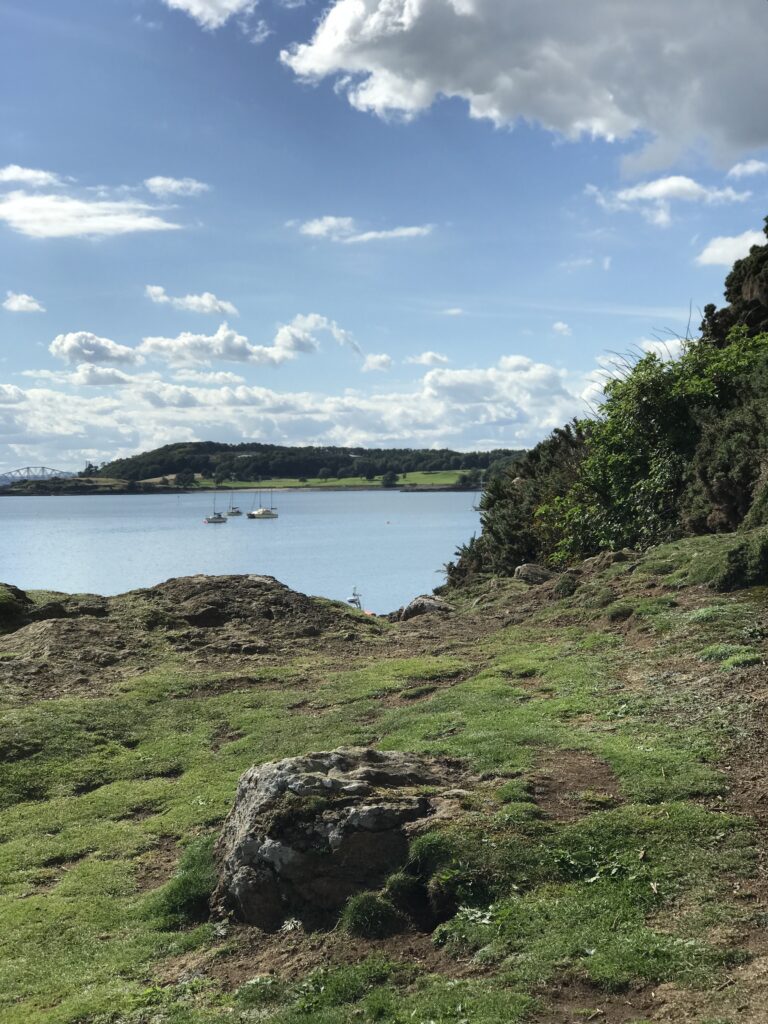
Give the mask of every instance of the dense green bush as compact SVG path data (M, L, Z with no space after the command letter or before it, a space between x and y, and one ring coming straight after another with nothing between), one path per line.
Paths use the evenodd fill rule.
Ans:
M684 342L679 359L662 359L657 353L646 353L605 385L603 399L593 419L576 421L556 431L491 481L481 502L482 534L457 552L459 560L446 566L450 584L478 573L510 574L518 564L534 560L564 566L605 549L642 548L684 536L768 525L768 245L754 245L748 257L738 261L726 281L727 308L706 307L700 340ZM726 588L744 571L757 583L766 575L761 552L737 549L719 584Z
M768 334L750 335L744 326L732 329L728 344L721 348L703 340L687 344L679 360L664 360L652 352L640 358L624 377L609 381L596 419L572 424L540 444L489 487L482 501L482 536L458 552L458 562L447 567L450 583L480 572L510 574L520 562L541 561L561 567L606 549L643 548L687 535L731 531L768 522ZM742 552L755 579L763 575L759 553Z

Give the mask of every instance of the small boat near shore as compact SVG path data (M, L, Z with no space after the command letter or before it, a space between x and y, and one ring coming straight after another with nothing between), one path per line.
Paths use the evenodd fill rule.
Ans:
M237 517L242 516L243 513L239 507L233 504L234 495L232 493L230 496L230 500L228 509L226 513L227 517Z
M213 510L212 514L204 518L203 523L211 525L215 525L226 524L228 520L226 517L216 510L216 499L214 494Z
M261 496L259 493L259 508L253 508L246 514L248 519L278 519L278 511L272 502L272 493L270 490L270 503L268 507L261 504Z

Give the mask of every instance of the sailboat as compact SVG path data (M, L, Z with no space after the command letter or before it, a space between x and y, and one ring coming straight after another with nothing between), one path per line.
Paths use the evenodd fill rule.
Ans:
M261 501L261 494L259 491L259 507L251 510L247 512L247 518L252 519L274 519L278 518L278 513L277 509L272 502L272 492L270 489L270 502L269 507L262 506Z
M226 524L228 519L216 510L216 496L214 492L213 512L212 515L206 517L203 521L206 524Z
M234 495L231 492L230 497L229 506L226 515L229 517L234 517L241 516L242 512L239 507L233 504Z

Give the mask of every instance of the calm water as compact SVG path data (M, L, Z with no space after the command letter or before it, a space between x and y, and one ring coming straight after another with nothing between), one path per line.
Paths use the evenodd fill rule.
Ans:
M453 492L408 494L387 491L365 492L274 492L280 518L270 521L252 521L244 517L230 519L225 527L204 525L202 519L212 511L212 494L0 498L0 579L24 588L113 594L154 584L171 577L195 574L255 573L272 575L294 589L311 594L345 600L355 584L362 593L365 607L385 613L444 582L441 566L452 557L457 546L479 530L479 516L472 509L474 494ZM241 492L237 500L244 512L251 506L252 494ZM218 495L218 509L225 512L228 495Z

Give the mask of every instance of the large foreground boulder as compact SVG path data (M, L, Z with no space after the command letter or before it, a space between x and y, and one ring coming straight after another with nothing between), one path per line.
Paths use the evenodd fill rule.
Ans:
M212 898L212 909L217 916L229 916L269 931L277 930L289 918L299 918L308 928L330 923L352 894L379 887L387 876L405 863L409 836L446 804L431 791L448 790L460 781L460 772L449 764L397 752L381 752L366 748L348 748L296 757L253 767L240 777L234 806L225 823L216 850L219 882Z

